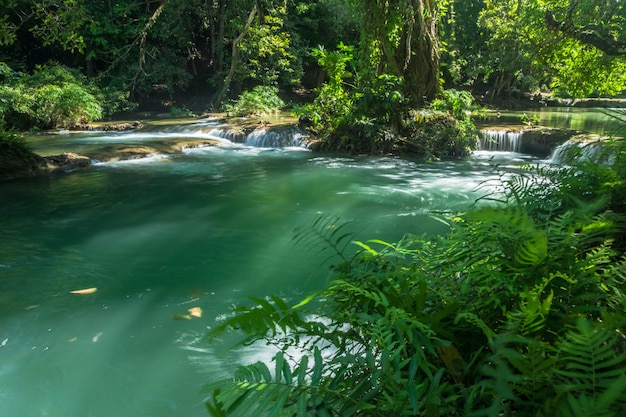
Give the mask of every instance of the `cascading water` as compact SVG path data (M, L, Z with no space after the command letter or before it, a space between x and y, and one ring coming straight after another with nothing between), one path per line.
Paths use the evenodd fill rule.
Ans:
M517 132L505 130L483 130L480 142L480 150L489 151L499 151L520 152L521 146L522 132Z
M224 128L216 128L210 131L210 135L214 136L221 139L226 139L234 143L240 143L251 147L274 148L299 147L305 147L305 143L303 140L304 135L302 131L296 127L282 127L274 129L256 129L247 134L242 129Z
M283 131L268 131L261 128L250 133L245 140L245 144L249 146L260 147L300 147L304 145L302 140L303 134L298 130L291 129Z
M605 152L605 150L599 142L589 142L570 140L556 147L550 157L550 162L557 164L569 164L575 159L585 159L599 163L611 163L614 156L609 153Z

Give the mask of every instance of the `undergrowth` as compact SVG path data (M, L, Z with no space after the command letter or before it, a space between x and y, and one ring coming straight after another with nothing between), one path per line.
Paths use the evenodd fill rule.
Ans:
M339 254L332 281L325 289L291 305L279 296L251 299L252 306L236 308L234 316L213 329L212 336L234 329L243 333L245 343L266 343L278 349L272 362L242 366L233 377L206 385L208 411L215 416L546 416L620 416L626 413L626 372L625 305L626 259L623 252L624 212L616 201L623 198L624 144L614 144L618 157L612 166L585 164L564 168L530 167L517 177L499 180L500 198L478 202L466 211L441 219L449 225L450 233L439 237L410 235L395 243L373 240L344 245L353 239L335 217L320 217L295 233L299 242ZM357 247L356 253L349 254L348 247ZM287 354L297 348L299 355Z
M0 118L0 177L16 175L26 172L36 172L44 163L43 159L34 153L32 147L18 131L12 128L6 127L5 122Z

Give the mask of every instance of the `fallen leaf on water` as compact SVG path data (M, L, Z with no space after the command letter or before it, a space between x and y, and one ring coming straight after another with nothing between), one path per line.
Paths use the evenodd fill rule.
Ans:
M189 309L188 310L189 314L194 317L198 317L198 318L202 317L202 309L199 307L194 307Z
M70 293L74 294L78 294L83 295L96 293L97 289L96 287L91 287L93 288L89 288L83 289L70 291Z

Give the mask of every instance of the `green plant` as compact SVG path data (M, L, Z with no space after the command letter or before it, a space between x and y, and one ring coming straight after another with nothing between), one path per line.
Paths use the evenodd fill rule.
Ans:
M85 79L75 72L57 64L53 64L38 67L36 71L4 85L0 86L5 94L0 107L0 111L8 124L19 128L28 129L33 127L44 128L50 128L58 126L67 126L81 122L95 120L102 118L102 93L96 88L88 84Z
M530 116L529 116L525 113L521 113L523 114L518 115L518 117L522 123L530 127L538 126L539 125L541 121L541 117L538 113L534 113Z
M33 153L32 147L20 133L16 129L6 127L4 122L0 117L0 176L10 176L17 173L21 173L31 171L35 171L45 164L42 158Z
M300 107L297 115L309 121L313 130L320 135L326 137L336 134L347 121L353 107L353 98L346 88L344 80L352 77L352 73L347 70L349 64L353 59L354 47L340 43L335 51L328 51L321 46L312 51L312 56L316 57L318 64L324 69L329 79L317 90L318 94L313 103Z
M275 113L284 107L285 103L278 95L278 88L270 86L255 86L252 91L245 90L240 96L239 99L230 105L226 105L226 111L232 115L241 117L248 116L265 116Z
M4 123L0 118L0 154L11 157L17 158L29 155L32 153L32 146L27 142L25 138L14 129L10 128L6 128Z
M436 99L431 103L431 107L435 110L450 112L456 119L467 119L471 114L479 109L479 106L477 106L473 97L468 91L452 89L446 89L441 92L440 97Z
M170 112L171 116L175 118L192 117L194 116L194 113L185 106L181 107L176 106L172 106L170 110Z
M621 415L626 409L626 344L624 335L626 294L626 257L612 245L623 230L624 213L609 210L609 201L596 191L583 188L590 167L583 165L568 169L529 168L527 175L500 180L496 196L480 200L466 211L444 218L452 231L446 236L407 236L397 244L376 240L354 243L359 250L350 256L344 244L354 238L335 218L320 217L296 233L297 241L329 248L339 256L332 282L324 289L293 305L276 296L252 299L253 306L237 308L233 317L220 324L212 335L233 329L244 332L244 343L267 343L277 349L272 373L269 364L258 363L241 368L235 377L207 385L211 398L207 408L214 415L443 416L530 416ZM578 183L577 193L597 193L594 199L564 198L571 183ZM624 171L609 167L619 179Z

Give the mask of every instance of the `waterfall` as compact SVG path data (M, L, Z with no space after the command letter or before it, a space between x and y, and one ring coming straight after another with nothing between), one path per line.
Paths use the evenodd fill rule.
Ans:
M519 152L521 147L522 132L518 132L503 130L483 130L480 142L480 150L493 151L500 151Z
M302 136L303 136L301 132L293 129L278 131L279 130L273 130L269 131L264 129L257 129L252 132L246 137L245 142L246 145L256 147L299 147L303 146Z
M247 134L241 129L234 128L228 129L217 128L210 131L210 135L223 139L226 139L234 143L239 143L252 147L273 148L296 147L305 147L304 134L300 129L293 127L281 127L273 129L256 129Z
M246 134L240 129L236 129L230 128L228 129L218 128L210 130L209 135L222 139L226 139L234 143L241 143L245 141Z
M558 164L569 164L578 159L586 159L598 163L612 163L614 159L614 155L606 150L599 141L588 142L577 140L569 140L555 148L550 157L550 162Z

